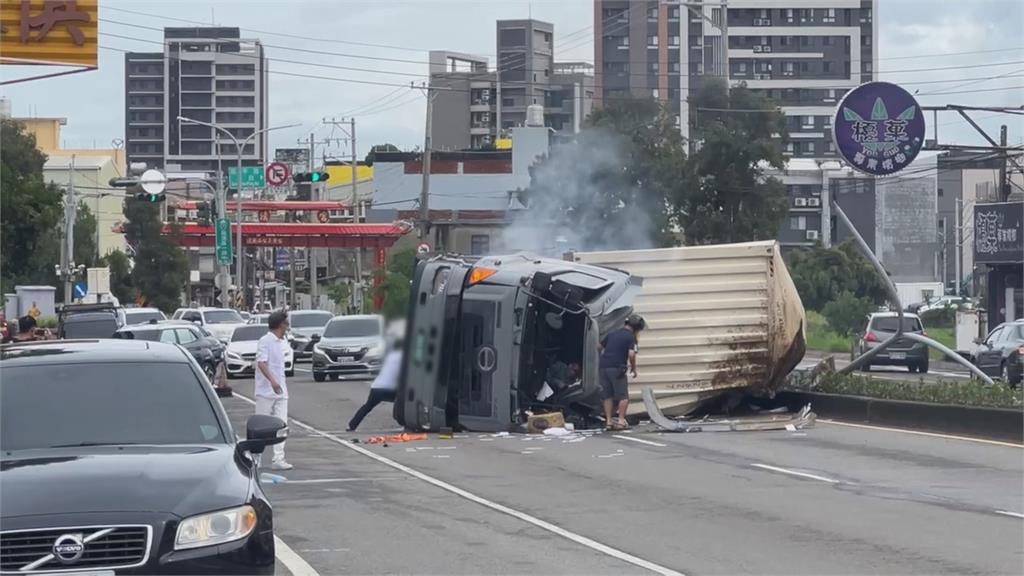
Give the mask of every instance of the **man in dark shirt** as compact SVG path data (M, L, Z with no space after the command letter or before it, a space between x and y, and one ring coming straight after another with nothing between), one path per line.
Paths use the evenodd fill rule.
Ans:
M608 430L622 430L628 428L626 417L628 406L628 393L627 364L632 378L637 376L636 363L636 350L637 344L636 335L646 326L643 318L637 315L631 315L627 319L623 327L608 334L601 342L601 353L599 367L604 412ZM613 419L613 408L617 408L619 422Z

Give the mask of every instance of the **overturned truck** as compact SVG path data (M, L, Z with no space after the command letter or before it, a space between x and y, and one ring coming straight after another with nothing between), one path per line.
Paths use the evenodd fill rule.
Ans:
M562 411L568 419L584 422L600 414L600 392L598 380L599 343L602 335L622 325L626 317L635 311L645 316L648 328L639 336L639 378L630 384L631 413L642 412L641 387L652 386L659 405L668 414L683 414L727 392L771 394L802 358L804 350L804 310L774 242L646 250L575 253L561 261L522 253L474 260L444 256L419 263L413 280L402 375L393 414L398 422L411 430L436 430L448 427L487 431L512 430L526 421L528 412Z

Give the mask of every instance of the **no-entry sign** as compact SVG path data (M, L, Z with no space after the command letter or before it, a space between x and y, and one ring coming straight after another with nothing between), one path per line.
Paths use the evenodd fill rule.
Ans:
M290 175L290 171L287 165L281 162L273 162L268 165L266 171L266 181L273 186L280 186L286 183Z

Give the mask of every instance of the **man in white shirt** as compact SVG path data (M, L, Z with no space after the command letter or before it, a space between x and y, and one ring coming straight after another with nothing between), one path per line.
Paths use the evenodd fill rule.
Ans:
M257 348L255 378L256 413L277 417L287 423L288 417L288 394L285 373L285 363L283 346L286 345L285 336L289 327L289 320L286 312L280 310L271 313L268 320L269 332L258 340ZM272 468L276 470L289 470L294 467L284 460L284 441L273 446Z
M386 355L379 373L371 385L369 395L366 401L357 411L349 423L347 430L351 432L356 430L361 422L369 412L381 402L394 402L398 385L401 370L402 360L401 340L397 340L394 344L392 350Z

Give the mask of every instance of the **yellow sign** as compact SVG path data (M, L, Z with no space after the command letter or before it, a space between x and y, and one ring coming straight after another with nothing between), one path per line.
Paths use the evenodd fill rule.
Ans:
M97 67L98 11L98 0L0 0L0 64L34 64Z

